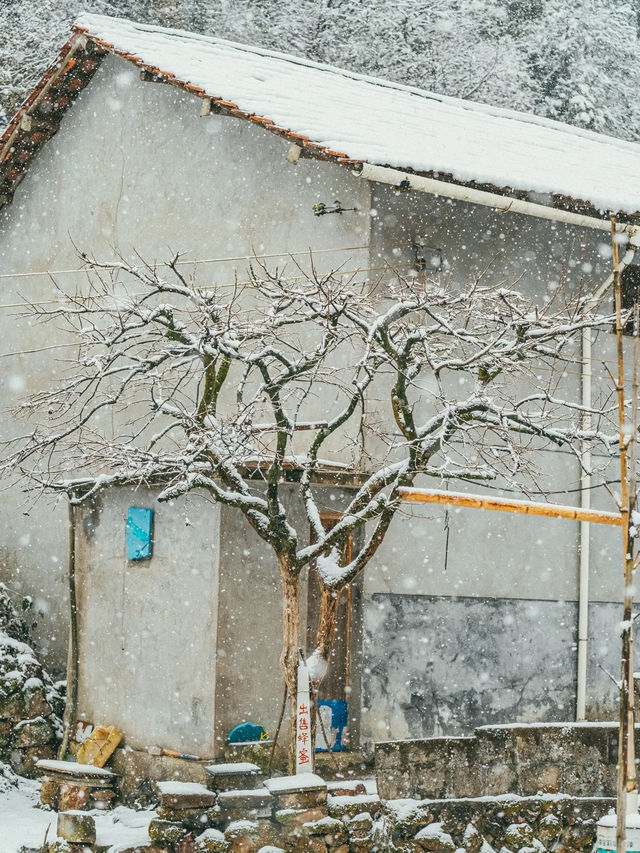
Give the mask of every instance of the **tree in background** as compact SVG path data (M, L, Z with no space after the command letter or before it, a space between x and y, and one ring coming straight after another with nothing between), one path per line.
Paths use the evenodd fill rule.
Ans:
M182 28L291 53L441 93L527 111L627 139L640 138L640 106L632 94L640 88L640 72L638 34L639 0L414 0L298 0L222 0L214 5L204 0L94 0L92 12L122 16L146 23ZM0 6L0 110L10 117L66 39L73 20L86 5L80 0L5 0Z

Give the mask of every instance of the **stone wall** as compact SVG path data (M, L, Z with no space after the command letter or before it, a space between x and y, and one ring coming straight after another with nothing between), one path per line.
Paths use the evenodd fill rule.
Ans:
M494 796L510 793L525 796L535 795L540 792L558 793L581 797L614 797L615 792L618 728L614 723L564 724L489 726L477 729L472 737L436 738L378 743L375 752L376 774L379 794L383 799L412 798L446 798Z
M597 822L614 804L613 798L579 798L549 794L526 798L509 795L503 797L449 800L400 800L381 803L376 795L358 794L348 784L341 793L334 786L332 795L314 793L283 794L270 799L265 789L256 791L259 801L249 804L242 791L227 791L213 807L213 798L207 799L207 788L189 794L190 802L167 802L158 809L158 817L149 824L149 844L135 848L136 853L318 853L502 853L588 853L595 840ZM94 818L79 811L59 815L57 840L49 845L46 853L96 853Z
M616 803L612 798L578 798L559 795L543 795L526 798L507 795L503 797L453 800L391 801L387 803L372 832L372 850L378 853L418 853L422 850L432 853L453 853L458 850L467 853L492 853L496 851L518 851L522 853L543 853L550 849L557 853L590 851L595 841L597 821Z

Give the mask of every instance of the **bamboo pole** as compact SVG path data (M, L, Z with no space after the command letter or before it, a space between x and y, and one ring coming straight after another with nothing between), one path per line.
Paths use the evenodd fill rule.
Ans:
M79 662L78 641L76 571L76 547L74 507L69 499L68 507L69 519L68 581L69 607L70 622L69 627L69 637L67 661L67 688L63 724L63 736L58 751L58 760L64 760L68 751L69 743L76 725L77 717L78 689L78 666Z
M617 793L616 852L622 853L626 852L626 826L628 809L637 814L637 789L636 785L634 729L632 613L633 599L634 538L630 536L631 514L635 500L636 477L635 466L637 461L636 442L638 394L638 372L637 311L634 312L634 359L631 406L632 410L631 431L627 433L624 403L624 360L622 310L622 291L615 218L611 217L611 230L614 296L615 300L617 359L618 373L616 387L619 418L619 440L621 483L621 500L620 505L623 554L624 594L621 648L620 715ZM627 463L627 451L631 445L631 472Z
M488 497L455 492L425 489L414 489L406 487L398 489L404 502L443 504L470 508L563 519L621 526L623 522L623 516L617 513L567 506L529 502L521 500Z

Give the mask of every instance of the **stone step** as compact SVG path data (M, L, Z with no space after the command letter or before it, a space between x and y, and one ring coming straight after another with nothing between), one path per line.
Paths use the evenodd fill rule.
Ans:
M175 809L206 809L215 805L216 799L216 794L200 783L192 782L166 781L158 781L153 784L159 796L161 807Z
M327 791L327 783L321 777L311 773L302 773L296 775L272 778L265 781L265 786L274 796L299 792L320 791Z
M256 789L223 791L218 794L217 804L221 811L221 818L228 820L266 818L271 818L274 799L266 787Z
M212 790L217 792L246 789L253 789L262 787L265 777L257 765L249 762L228 762L230 763L215 764L205 767L205 772L207 776L207 786Z
M327 798L327 784L321 777L310 773L291 776L273 778L266 781L265 785L275 798L276 802L276 809L306 809L326 806Z

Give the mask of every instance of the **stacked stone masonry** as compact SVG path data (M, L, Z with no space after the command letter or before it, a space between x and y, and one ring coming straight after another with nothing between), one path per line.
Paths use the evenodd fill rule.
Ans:
M519 725L477 728L474 736L433 738L381 743L376 745L376 777L380 796L386 800L402 798L454 798L504 795L510 793L526 796L535 795L539 792L554 793L560 792L577 797L615 797L618 728L616 724L599 723L567 724Z
M368 793L364 784L353 781L326 782L312 774L267 779L259 766L249 762L234 762L205 768L206 783L156 782L155 791L160 804L149 828L149 844L136 853L366 853L581 853L588 853L595 840L597 821L614 806L615 766L617 742L615 725L566 725L487 727L466 738L443 738L378 745L376 756L376 773L379 795ZM58 839L76 853L71 837ZM90 835L90 827L80 830Z

